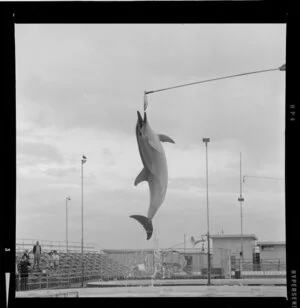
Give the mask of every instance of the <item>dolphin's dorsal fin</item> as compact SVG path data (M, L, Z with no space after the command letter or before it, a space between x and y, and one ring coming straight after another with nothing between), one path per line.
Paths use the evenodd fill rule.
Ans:
M134 184L136 186L140 183L144 181L148 181L148 177L149 173L147 170L148 169L143 168L142 170L136 178Z
M158 136L161 142L166 142L175 143L174 140L173 140L169 137L166 135L162 134L158 134Z

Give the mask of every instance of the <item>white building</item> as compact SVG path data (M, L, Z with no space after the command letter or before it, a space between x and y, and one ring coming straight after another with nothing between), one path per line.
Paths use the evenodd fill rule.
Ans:
M257 246L259 247L260 259L261 260L280 259L285 259L286 257L286 245L284 241L260 241L262 242L257 242Z

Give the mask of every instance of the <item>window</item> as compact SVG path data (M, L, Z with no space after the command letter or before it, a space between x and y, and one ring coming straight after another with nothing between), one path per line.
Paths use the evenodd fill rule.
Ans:
M192 256L185 256L186 262L187 260L187 265L185 266L191 266L192 264Z

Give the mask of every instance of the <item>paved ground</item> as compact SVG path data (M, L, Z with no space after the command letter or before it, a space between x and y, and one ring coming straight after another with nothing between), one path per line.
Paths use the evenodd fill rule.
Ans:
M16 297L51 297L59 293L63 296L68 292L74 292L69 297L78 295L78 297L276 297L286 297L287 295L286 287L282 286L238 286L236 285L228 286L221 285L223 286L154 286L122 287L96 288L82 288L70 289L48 290L21 292L16 292Z

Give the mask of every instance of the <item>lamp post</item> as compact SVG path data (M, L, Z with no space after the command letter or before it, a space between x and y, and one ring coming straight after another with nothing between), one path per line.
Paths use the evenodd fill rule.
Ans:
M240 195L238 199L238 200L240 203L240 208L241 226L241 244L240 261L240 276L242 279L243 261L243 216L242 207L242 203L244 200L244 198L242 196L242 153L240 153Z
M68 252L68 201L72 200L71 199L69 195L67 198L66 196L66 252Z
M208 158L207 143L210 142L210 138L203 138L203 142L205 143L206 149L206 179L207 197L207 233L208 251L207 253L208 257L208 285L211 285L211 270L210 249L210 245L209 226L209 210L208 191Z
M82 288L84 284L84 270L83 253L83 165L87 160L86 156L82 155L81 164L81 187L82 203L81 209L82 227L82 233L81 250L81 254L82 272Z

